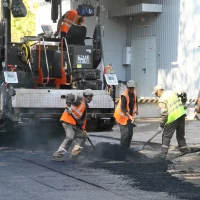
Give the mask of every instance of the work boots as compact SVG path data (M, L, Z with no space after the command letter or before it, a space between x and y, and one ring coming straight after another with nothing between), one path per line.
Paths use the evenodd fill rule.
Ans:
M194 120L199 120L198 116L196 114L194 117Z
M76 156L81 153L81 152L83 148L84 147L78 146L80 145L75 145L73 149L72 150L71 155Z
M64 161L64 156L67 151L65 149L61 148L59 148L53 155L52 159L53 161L62 162Z
M181 155L184 155L190 153L192 151L187 147L181 147L180 149Z
M79 146L80 145L75 145L73 149L69 158L69 159L73 161L77 160L75 161L82 160L85 158L82 156L80 156L81 150L82 152L83 147Z

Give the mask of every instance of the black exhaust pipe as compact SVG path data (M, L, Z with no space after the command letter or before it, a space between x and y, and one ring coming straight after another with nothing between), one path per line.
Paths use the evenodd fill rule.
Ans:
M55 0L51 1L51 20L54 22L52 23L56 23L58 18L58 6L61 4L61 0Z

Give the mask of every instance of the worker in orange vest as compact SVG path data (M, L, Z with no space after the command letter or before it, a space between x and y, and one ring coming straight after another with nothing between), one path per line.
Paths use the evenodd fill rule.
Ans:
M84 21L84 17L78 15L77 11L75 10L70 10L66 12L59 20L57 26L57 30L54 35L56 37L58 36L61 31L61 38L64 37L66 37L66 35L68 31L72 24L79 25L83 25Z
M114 116L116 120L120 127L121 137L121 145L125 147L130 148L130 146L133 134L133 129L134 125L133 122L135 118L135 114L138 114L138 105L136 92L135 87L136 85L134 81L133 80L129 80L127 83L127 89L122 93L115 111Z
M67 151L71 145L74 139L75 139L76 143L71 153L70 158L72 159L80 157L79 155L83 148L83 146L86 140L85 128L86 124L86 117L88 105L91 101L93 97L93 93L91 89L88 89L83 92L83 96L75 94L70 93L66 95L65 94L66 104L67 106L60 119L61 122L65 131L66 137L62 143L57 151L53 154L53 158L51 158L55 161L64 161L64 155Z
M196 120L200 120L198 116L198 115L200 112L200 89L198 93L197 100L195 102L194 115L194 119Z

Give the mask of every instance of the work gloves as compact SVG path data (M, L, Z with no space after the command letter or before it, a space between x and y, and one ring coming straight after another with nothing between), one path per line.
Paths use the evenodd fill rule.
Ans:
M163 132L163 129L165 128L159 127L158 126L157 132L159 133Z
M71 109L67 109L67 112L71 115L72 114L72 110Z
M89 136L88 132L84 131L84 134L87 136L85 137L89 137Z
M72 114L72 110L68 108L66 108L65 111L66 112L69 114Z

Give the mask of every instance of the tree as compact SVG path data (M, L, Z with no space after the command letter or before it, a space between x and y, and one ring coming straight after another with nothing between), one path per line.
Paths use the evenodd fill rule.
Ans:
M38 7L38 3L35 1L27 0L23 0L23 2L25 5L27 9L27 16L22 18L13 18L13 16L11 16L11 41L14 42L20 42L20 38L24 37L25 36L32 36L36 34L36 16L35 12L36 12Z

